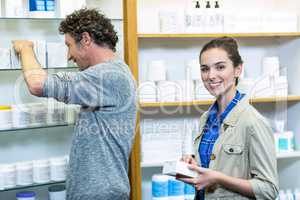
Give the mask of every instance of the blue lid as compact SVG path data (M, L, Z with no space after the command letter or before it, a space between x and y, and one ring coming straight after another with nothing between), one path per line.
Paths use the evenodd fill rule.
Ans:
M23 191L16 194L17 199L18 198L27 197L35 197L36 195L36 193L32 191Z

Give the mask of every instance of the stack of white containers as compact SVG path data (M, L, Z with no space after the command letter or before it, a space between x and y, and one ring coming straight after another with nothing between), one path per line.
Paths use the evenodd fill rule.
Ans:
M262 61L261 75L262 74L263 75L255 80L251 78L247 78L240 81L239 88L244 92L248 94L252 97L264 97L283 96L287 96L288 94L288 84L287 77L285 76L281 76L280 73L280 67L279 58L277 57L264 57Z
M141 83L139 87L139 98L140 102L155 102L157 101L156 96L157 98L156 91L156 85L154 81L146 81L142 83Z
M260 97L264 96L287 96L288 94L288 86L287 77L285 76L280 76L280 67L279 58L277 57L264 57L262 63L262 71L263 77L254 87L254 92L255 90L254 96Z
M49 104L41 103L20 104L8 106L0 106L0 130L4 130L12 128L26 128L39 126L50 125L57 124L55 125L64 124L72 124L75 122L79 109L79 105L68 105L54 101L49 101Z
M159 102L174 102L176 101L176 97L178 92L176 91L179 91L179 87L177 86L175 82L169 81L159 81L157 84L157 98Z
M0 106L0 130L3 129L8 129L12 127L12 110L11 106Z
M213 99L213 97L207 90L204 86L203 81L202 83L201 76L200 65L198 60L194 59L195 60L190 60L187 64L186 72L187 80L192 80L194 84L195 97L194 98L195 100L212 99Z
M42 160L36 160L16 163L8 164L0 164L0 190L17 186L24 186L31 185L35 183L46 183L52 181L61 181L65 180L66 176L66 172L68 161L68 156L61 156L63 157L58 157Z

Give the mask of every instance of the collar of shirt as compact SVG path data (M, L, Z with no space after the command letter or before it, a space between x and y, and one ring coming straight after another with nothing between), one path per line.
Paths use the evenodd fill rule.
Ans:
M208 129L212 127L214 125L218 125L218 126L223 123L224 120L228 114L235 106L245 95L246 94L242 94L238 91L237 90L234 98L233 98L224 111L224 112L221 113L220 117L217 116L218 110L218 105L216 101L211 107L209 111L208 119L207 120L205 129L209 128Z

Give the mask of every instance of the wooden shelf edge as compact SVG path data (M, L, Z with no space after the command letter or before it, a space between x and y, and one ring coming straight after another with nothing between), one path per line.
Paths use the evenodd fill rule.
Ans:
M181 106L193 106L210 105L212 104L214 100L212 99L210 100L203 100L187 102L150 102L145 103L141 102L140 105L141 108L162 107ZM285 97L266 97L254 98L250 98L249 101L251 103L266 103L285 102L300 101L300 96L292 95Z
M284 32L280 33L278 32L276 33L216 33L207 33L193 34L189 33L175 34L166 34L162 33L152 34L138 34L138 38L213 38L226 36L238 38L236 37L296 37L300 36L300 32Z

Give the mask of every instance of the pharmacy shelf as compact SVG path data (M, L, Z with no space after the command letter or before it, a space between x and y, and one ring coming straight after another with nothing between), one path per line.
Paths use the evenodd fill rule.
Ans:
M62 70L71 69L80 69L77 67L58 67L54 68L44 68L42 69L49 70L53 70L58 69L56 70L64 69ZM19 71L22 69L0 69L0 71Z
M142 168L146 168L157 167L163 167L163 162L159 162L147 163L143 163L142 161L141 166Z
M52 181L50 182L38 184L34 184L25 186L17 186L9 188L1 189L0 188L0 192L9 191L17 190L21 190L22 188L22 190L32 188L34 187L47 186L58 184L63 184L66 182L64 181Z
M292 158L299 158L300 156L300 151L293 151L295 152L285 153L278 153L277 155L277 159L281 159Z
M277 157L277 160L282 159L295 158L299 158L300 156L300 151L294 151L296 152L284 153L278 153L276 157ZM142 162L141 165L142 168L148 168L159 167L163 167L163 164L165 163L161 162L145 163Z
M242 37L298 37L300 36L300 32L284 32L282 33L228 33L208 34L138 34L138 38L214 38L226 36L231 37L237 38Z
M214 101L214 99L211 99L207 100L203 100L187 102L154 102L140 103L140 107L142 108L146 108L165 107L170 107L174 106L183 107L192 106L211 105ZM257 98L253 98L249 99L249 102L252 103L267 103L286 102L295 102L300 101L300 96L292 95L290 95L286 97L269 97Z
M0 129L0 132L9 132L13 131L28 130L37 129L46 128L61 127L74 126L74 124L64 123L60 123L62 124L55 124L47 125L39 126L35 126L19 127L14 127L10 128Z
M0 20L45 20L43 21L49 20L53 21L58 20L62 20L66 18L61 17L44 17L46 18L38 17L0 17ZM121 18L111 18L111 20L120 21L124 19Z

